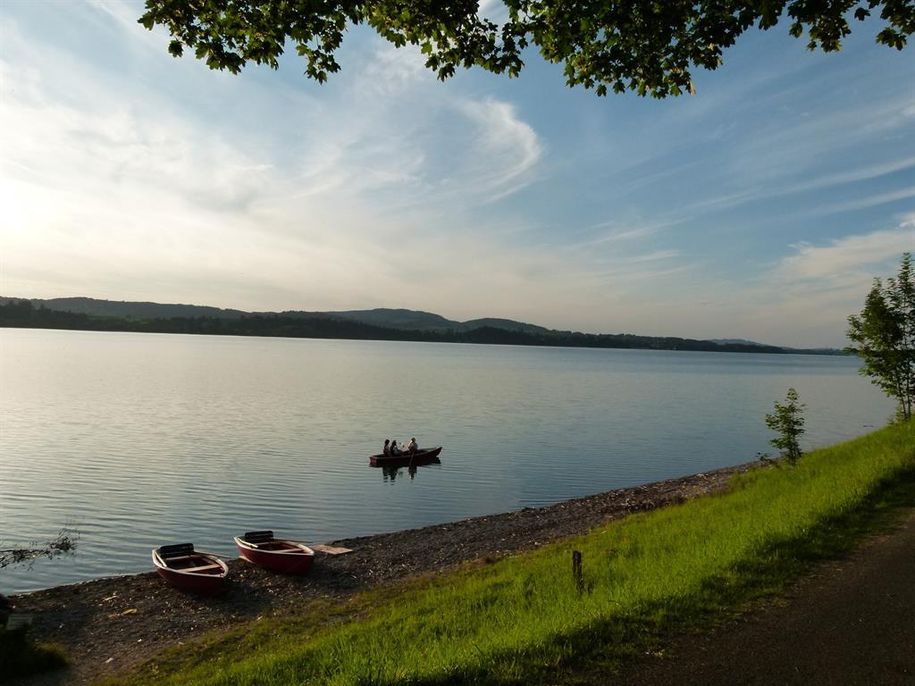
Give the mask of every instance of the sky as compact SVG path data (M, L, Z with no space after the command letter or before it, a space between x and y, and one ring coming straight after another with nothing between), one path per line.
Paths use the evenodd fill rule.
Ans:
M517 80L472 69L439 83L414 48L396 49L363 26L349 30L338 57L343 69L324 86L309 80L293 50L276 70L250 66L237 76L211 70L191 56L171 58L164 30L148 31L136 23L143 3L108 0L0 0L0 295L39 298L72 296L201 304L250 310L326 310L402 307L435 312L454 319L504 317L576 331L748 339L790 346L844 346L847 316L860 310L873 277L893 275L903 251L915 249L915 44L901 52L874 44L878 23L856 24L841 53L813 53L782 26L745 34L716 71L695 73L696 95L660 100L567 88L560 68L532 53ZM498 3L488 2L481 11L498 14Z

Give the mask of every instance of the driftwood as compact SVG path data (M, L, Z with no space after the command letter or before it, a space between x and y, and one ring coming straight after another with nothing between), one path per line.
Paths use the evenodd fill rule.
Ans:
M55 539L41 544L33 542L26 547L0 548L0 569L13 565L25 563L30 564L39 558L53 558L63 554L70 554L75 551L78 539L78 531L67 529L61 529Z

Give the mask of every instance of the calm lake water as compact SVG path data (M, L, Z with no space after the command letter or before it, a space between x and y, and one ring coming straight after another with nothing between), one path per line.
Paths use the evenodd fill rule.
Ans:
M794 385L808 408L805 448L835 443L886 423L894 405L858 373L858 360L842 357L610 350L0 329L0 542L46 540L67 524L81 532L77 556L0 571L0 590L24 591L106 575L149 570L149 550L158 544L191 541L201 548L233 555L232 535L264 527L313 542L389 531L544 504L611 489L749 461L770 448L763 416ZM368 455L379 452L385 436L405 441L415 434L422 445L443 444L442 464L389 474L368 467Z

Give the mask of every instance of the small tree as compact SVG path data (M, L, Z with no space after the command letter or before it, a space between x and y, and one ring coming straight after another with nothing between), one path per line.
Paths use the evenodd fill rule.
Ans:
M861 357L863 365L859 373L871 377L871 382L883 390L886 395L897 400L899 417L905 420L912 418L913 401L915 397L915 281L912 274L911 253L907 252L903 254L898 276L888 278L885 285L877 277L866 299L864 309L857 315L849 316L848 338L856 345L848 349Z
M776 438L771 439L770 443L793 465L802 455L798 440L805 431L804 426L805 420L803 416L804 404L799 402L797 391L793 388L789 388L784 403L774 402L775 412L767 414L765 420L768 427L779 434Z

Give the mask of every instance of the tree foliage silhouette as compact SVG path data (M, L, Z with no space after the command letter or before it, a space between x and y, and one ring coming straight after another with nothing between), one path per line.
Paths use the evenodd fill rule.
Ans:
M860 313L849 317L848 338L855 344L850 350L857 353L864 362L860 372L868 377L890 397L898 401L898 413L901 419L911 419L915 394L915 282L913 278L911 253L905 252L902 257L898 275L887 279L886 285L877 277L866 298L864 307Z
M768 29L784 21L793 37L806 35L808 49L838 50L854 22L879 16L878 43L902 50L915 30L915 0L631 0L623 3L604 0L504 0L501 8L506 18L498 23L481 15L478 0L194 0L146 0L146 11L139 20L148 30L159 24L171 33L170 53L179 57L187 48L213 68L237 73L249 61L277 68L279 58L289 44L306 60L306 75L322 83L341 68L335 56L349 27L366 24L397 47L411 44L420 47L427 65L442 80L452 77L458 68L480 67L496 74L519 75L531 45L549 62L562 64L568 85L594 89L598 95L629 90L660 98L693 91L692 68L714 69L722 64L723 52L750 28Z
M798 392L793 388L789 388L784 403L776 401L774 405L775 411L765 417L766 424L772 430L777 432L778 436L770 440L771 444L780 451L781 455L793 465L801 457L802 453L799 443L799 439L805 431L804 426L805 420L803 416L805 405L799 402Z

